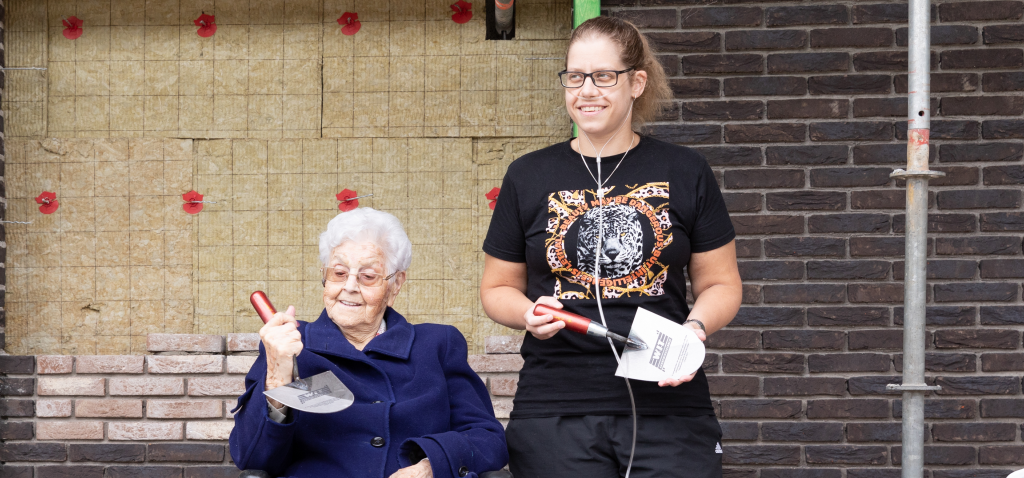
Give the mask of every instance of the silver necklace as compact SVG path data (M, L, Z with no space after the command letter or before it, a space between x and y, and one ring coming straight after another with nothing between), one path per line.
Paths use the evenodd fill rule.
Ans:
M631 130L631 138L629 146L618 163L610 174L604 181L600 181L592 172L586 162L582 150L581 143L579 149L579 154L587 171L598 186L597 191L598 196L603 199L602 189L604 184L611 178L624 161L627 154L632 147L635 138L633 136ZM602 154L604 149L614 138L622 128L626 121L631 116L628 112L613 136L605 143L597 154L596 159L598 170L598 175L600 175L600 166L602 158ZM578 128L579 130L591 145L592 149L596 150L596 148L583 128ZM630 114L635 99L630 104Z

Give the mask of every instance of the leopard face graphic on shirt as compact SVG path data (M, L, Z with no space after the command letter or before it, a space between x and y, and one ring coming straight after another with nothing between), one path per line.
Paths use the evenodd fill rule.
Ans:
M568 190L551 193L548 198L548 221L546 246L548 263L556 277L553 295L559 299L592 299L595 262L599 265L603 298L642 296L656 296L664 294L664 283L668 275L668 266L659 261L660 254L672 241L672 235L667 231L673 226L669 217L669 184L665 182L654 182L641 185L629 185L617 192L615 187L604 188L604 201L600 203L594 190Z

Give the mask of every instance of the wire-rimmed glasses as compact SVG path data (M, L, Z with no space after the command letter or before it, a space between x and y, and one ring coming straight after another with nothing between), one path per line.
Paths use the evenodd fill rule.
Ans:
M357 283L362 287L378 287L395 276L397 271L387 276L369 270L365 270L356 273ZM351 274L350 270L346 267L342 266L326 267L324 273L324 283L328 282L337 283L347 283Z
M587 78L591 78L593 84L598 87L604 88L616 86L619 74L627 73L634 70L634 68L628 68L624 70L601 70L588 73L564 70L558 73L559 80L564 88L579 88L583 86Z

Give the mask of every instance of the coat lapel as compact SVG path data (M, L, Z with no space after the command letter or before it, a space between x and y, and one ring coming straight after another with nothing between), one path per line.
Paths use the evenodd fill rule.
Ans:
M404 317L392 308L388 307L385 312L384 319L387 325L386 331L369 342L362 352L357 350L344 336L339 328L331 320L325 310L321 312L320 317L306 327L305 340L305 346L316 353L324 353L354 360L367 361L366 352L374 352L405 360L409 358L415 333L412 325L408 323Z

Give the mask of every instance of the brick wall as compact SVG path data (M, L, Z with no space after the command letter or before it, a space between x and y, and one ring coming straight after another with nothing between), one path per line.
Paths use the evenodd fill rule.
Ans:
M0 406L0 461L6 462L0 469L1 478L66 478L137 477L170 478L235 478L239 474L227 451L226 441L233 424L231 410L244 387L244 377L254 360L259 336L252 334L204 335L153 334L148 337L149 355L96 355L0 356Z
M6 305L5 301L6 287L6 229L4 224L0 223L0 350L4 350L6 346ZM6 150L5 146L6 140L4 124L5 124L5 113L0 110L0 212L0 219L7 219L6 208L6 179L5 174ZM0 68L6 67L6 58L4 45L5 15L5 6L3 0L0 0ZM0 73L0 103L2 103L6 75Z
M739 236L737 243L745 289L744 306L731 326L711 337L707 371L727 436L725 459L731 478L820 477L895 477L900 459L900 394L885 393L884 384L899 382L901 368L905 189L887 175L906 164L907 3L882 1L604 0L607 12L637 22L661 52L676 98L671 109L651 130L657 137L700 148L716 171ZM1024 1L932 2L932 165L948 176L930 182L927 379L944 389L927 397L926 477L1001 477L1024 465L1022 373L1024 369L1022 281L1024 112Z

